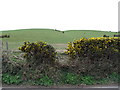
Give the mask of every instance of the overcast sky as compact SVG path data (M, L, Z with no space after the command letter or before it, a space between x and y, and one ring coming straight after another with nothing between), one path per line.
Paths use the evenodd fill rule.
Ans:
M94 30L113 31L118 31L118 1L120 0L0 0L0 31L5 30L25 29L28 28L46 28L64 30L74 30Z

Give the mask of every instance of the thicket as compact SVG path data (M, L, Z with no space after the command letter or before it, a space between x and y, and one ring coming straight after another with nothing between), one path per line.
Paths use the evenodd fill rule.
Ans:
M53 64L55 61L56 53L54 47L52 47L52 46L47 44L46 42L41 41L39 42L32 43L28 42L24 42L24 46L23 44L20 48L19 46L19 50L20 50L25 53L24 56L26 58L27 62L37 65L40 65L41 63L48 64Z
M24 57L26 60L26 65L25 63L23 67L25 68L23 74L23 79L27 81L28 80L39 80L37 79L42 78L41 74L42 74L46 76L50 76L48 77L53 79L59 77L58 75L59 72L56 60L56 54L57 54L53 46L47 44L46 42L41 41L39 42L32 43L28 42L24 42L24 46L23 44L20 48L19 46L19 51L20 49L23 53L24 51Z
M28 42L24 42L24 44L18 49L22 51L23 52L21 52L23 56L21 56L25 59L23 60L16 60L18 59L12 60L15 58L11 57L12 53L8 52L3 52L2 57L2 65L3 75L7 74L8 76L12 76L17 75L17 76L21 75L21 79L25 81L33 80L33 81L37 80L41 78L44 78L44 76L49 76L50 79L52 79L56 78L56 81L59 76L59 72L58 67L56 61L56 53L54 47L51 47L53 46L47 44L46 42L41 41L39 42L32 43ZM2 79L6 80L5 77Z
M10 51L8 55L8 52L3 52L2 55L2 73L5 74L3 73L8 73L12 75L15 75L20 74L21 71L23 71L23 63L19 62L15 60L11 60L11 59L10 55L11 56Z
M77 40L76 40L73 42L68 43L68 47L66 52L71 58L71 62L69 66L70 69L77 73L87 75L87 74L92 75L98 78L105 77L106 77L113 72L118 72L118 61L120 57L120 46L119 48L120 42L120 38L101 37L97 37L99 38L84 38Z

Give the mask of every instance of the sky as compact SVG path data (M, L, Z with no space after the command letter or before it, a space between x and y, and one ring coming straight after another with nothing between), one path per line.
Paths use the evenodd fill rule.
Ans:
M65 30L93 30L110 31L114 31L114 32L118 31L118 1L120 0L0 0L0 31L7 30L25 29L34 28L42 28L57 29L62 31Z

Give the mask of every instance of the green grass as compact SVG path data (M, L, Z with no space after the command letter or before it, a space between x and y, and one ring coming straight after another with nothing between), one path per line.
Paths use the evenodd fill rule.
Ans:
M19 46L23 44L24 41L28 41L32 42L39 41L44 41L48 43L49 44L67 44L68 42L72 42L74 40L79 39L85 37L83 38L97 37L101 37L105 34L111 36L111 37L115 34L117 33L115 32L100 31L88 30L72 30L64 31L65 33L60 32L56 31L55 31L52 29L22 29L20 30L16 30L6 31L2 31L2 35L9 34L10 36L10 38L4 38L2 39L4 43L7 41L8 41L9 47L9 49L16 49L14 50L18 49ZM65 47L62 48L62 45L61 47L57 46L54 46L59 49L60 48L65 49ZM5 44L4 45L5 47Z
M43 76L43 77L35 81L34 84L37 85L49 86L53 85L53 80L51 79L47 76Z
M73 73L65 72L62 73L61 82L64 84L70 84L75 85L76 84L80 84L80 76Z
M16 75L14 76L7 73L5 74L3 74L2 77L2 82L9 85L12 84L17 84L17 85L23 82L22 81L22 80L20 75Z
M53 82L56 81L52 79L45 75L40 74L42 75L42 78L40 78L36 80L31 80L23 81L21 75L14 75L16 76L11 75L8 73L3 74L2 77L3 77L2 80L3 84L12 85L10 84L17 85L23 85L21 84L28 85L26 84L31 85L40 85L45 86L60 85L67 85L65 84L74 85L78 85L82 84L89 85L97 85L101 84L99 85L110 84L116 84L120 82L119 80L120 76L120 75L119 75L116 73L114 73L108 76L110 77L106 78L102 78L98 80L97 80L92 76L83 76L68 72L64 72L63 74L62 72L62 77L60 79L59 83Z

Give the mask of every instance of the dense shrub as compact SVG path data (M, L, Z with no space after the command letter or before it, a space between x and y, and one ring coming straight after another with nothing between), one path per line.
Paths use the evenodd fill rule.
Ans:
M20 48L19 46L19 50L20 50L25 53L24 56L26 60L26 63L22 66L25 68L23 74L23 80L36 80L40 78L41 76L40 74L46 75L53 79L56 78L57 78L59 72L56 60L56 53L54 47L53 47L50 45L46 44L46 42L43 42L41 41L39 42L32 43L28 42L24 42L24 46L23 44Z
M33 66L30 64L25 61L27 60L21 60L13 58L14 55L13 52L8 52L10 53L4 52L2 54L2 68L3 80L2 78L3 83L8 84L18 84L22 82L19 80L21 79L22 81L27 82L31 80L32 81L36 83L34 84L38 84L38 83L42 85L42 82L38 81L38 79L40 79L45 75L45 76L49 76L52 80L53 79L56 84L59 79L60 73L58 69L58 65L56 63L54 66L50 64L46 64L42 63L38 66ZM20 76L20 78L20 79L17 77L15 76ZM44 84L48 82L46 81L47 82L43 82Z
M74 41L73 44L71 41L68 45L68 47L66 53L70 56L72 60L69 66L71 70L73 70L77 73L83 74L87 75L88 74L96 76L97 78L109 76L108 75L113 72L118 72L118 60L120 56L120 50L119 52L120 48L119 46L120 44L120 39L118 38L103 37L99 38L99 37L97 38L83 38L79 40Z
M23 68L22 65L23 67L22 63L12 60L11 60L10 56L11 54L6 53L8 52L3 52L2 55L2 73L8 73L14 75L19 74L22 70ZM10 52L9 51L9 53L10 53Z
M25 53L24 57L26 58L27 62L37 65L40 65L41 63L48 64L53 64L55 61L56 53L54 48L50 45L46 44L46 42L43 42L41 41L39 42L32 43L28 42L24 42L24 45L20 47L19 46L19 50L24 51L22 52L26 52Z
M59 79L60 75L60 71L57 66L53 65L55 66L53 66L46 64L41 64L38 66L34 67L24 66L24 70L22 75L22 79L26 81L31 80L35 81L39 79L40 77L41 79L41 74L47 76L48 76L52 79L57 83L57 82Z
M113 53L111 52L115 53L118 52L116 53L120 53L119 49L120 50L119 44L120 46L120 39L118 38L101 37L99 37L97 38L90 38L86 39L88 38L83 38L79 40L77 40L72 43L73 42L68 43L67 53L66 51L67 55L68 54L73 58L77 57L78 55L78 57L85 56L85 57L88 56L93 57L91 56L95 57L97 54L97 58L99 55L104 55L104 53L108 55L111 54ZM105 53L106 52L108 53Z

